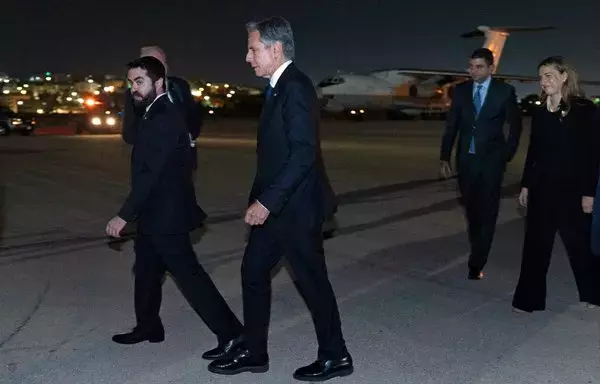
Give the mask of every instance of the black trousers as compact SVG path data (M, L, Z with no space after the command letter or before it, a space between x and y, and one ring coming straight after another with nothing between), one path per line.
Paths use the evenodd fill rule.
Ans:
M503 169L493 170L482 168L475 156L460 168L458 179L462 203L465 209L468 226L468 232L471 249L468 265L472 269L482 270L486 264L494 237L499 209L503 176Z
M513 300L513 307L527 311L545 310L546 296L546 277L550 264L556 233L559 233L566 249L579 294L579 301L600 305L600 284L596 283L600 272L598 260L591 253L591 216L583 212L581 205L581 196L575 193L565 192L559 184L549 184L537 188L530 190L526 221L526 231L522 257L521 272Z
M273 221L268 221L264 226L252 228L242 263L242 280L244 311L245 339L249 350L252 354L261 355L267 354L267 343L271 303L271 271L284 253L291 267L295 282L311 313L316 331L318 343L318 358L323 359L337 359L345 356L347 352L342 333L339 311L334 293L328 277L323 248L322 228L305 228L301 226L285 225L281 226Z
M217 337L220 343L241 336L243 328L240 322L224 300L209 276L198 262L192 246L189 234L169 235L150 235L138 234L135 240L136 261L135 266L135 291L134 296L137 325L140 329L151 329L162 326L159 314L162 298L162 281L165 271L169 271L184 296L192 307Z

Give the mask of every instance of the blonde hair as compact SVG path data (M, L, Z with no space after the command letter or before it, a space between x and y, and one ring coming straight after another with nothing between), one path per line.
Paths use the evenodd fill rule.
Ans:
M548 66L553 68L562 74L567 74L566 81L563 83L561 91L563 100L567 107L567 111L570 107L574 97L585 98L585 93L579 81L579 75L572 65L562 56L551 56L542 61L538 66L538 70L543 67ZM548 96L542 89L540 97L543 102L546 102Z

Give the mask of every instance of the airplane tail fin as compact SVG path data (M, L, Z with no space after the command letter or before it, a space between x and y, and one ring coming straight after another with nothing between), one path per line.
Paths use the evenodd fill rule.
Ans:
M479 26L476 30L462 34L461 37L466 38L481 37L485 37L485 41L482 47L485 48L490 49L494 55L495 71L497 70L505 43L511 32L525 32L534 31L551 30L556 28L549 26L527 27L499 27Z

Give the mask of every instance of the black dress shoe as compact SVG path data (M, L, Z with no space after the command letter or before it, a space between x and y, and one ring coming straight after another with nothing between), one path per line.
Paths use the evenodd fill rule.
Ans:
M264 373L269 370L269 360L267 354L257 356L251 355L249 351L245 349L239 349L237 353L232 357L213 361L208 366L208 370L213 373L225 375L235 375L243 372Z
M243 341L243 337L241 336L223 343L219 343L217 347L206 352L202 356L202 358L209 360L223 359L232 355L235 354L242 345Z
M113 341L120 344L134 344L146 341L148 341L151 343L158 343L164 341L165 337L164 330L162 327L154 329L150 331L143 331L136 327L132 332L121 334L114 335L112 338Z
M471 280L481 280L483 277L483 273L481 270L474 268L469 268L468 279Z
M350 355L347 355L341 359L329 360L318 360L307 366L300 368L294 373L293 377L298 380L303 381L310 381L314 382L325 381L335 377L347 376L353 373L353 363Z

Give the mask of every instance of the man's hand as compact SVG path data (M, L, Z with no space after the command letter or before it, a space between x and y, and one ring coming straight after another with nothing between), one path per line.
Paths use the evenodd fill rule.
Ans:
M518 199L521 206L525 208L527 207L528 203L528 188L522 188Z
M453 178L452 177L452 169L449 161L441 161L441 167L440 172L443 177L447 179Z
M245 223L246 223L252 226L263 225L269 215L270 211L259 202L256 201L247 209L245 217Z
M591 214L593 212L594 198L594 197L587 196L583 196L582 199L582 206L583 212L587 214Z
M123 229L127 223L127 222L118 216L113 217L108 223L106 227L106 232L109 236L118 238L120 237L120 233Z

